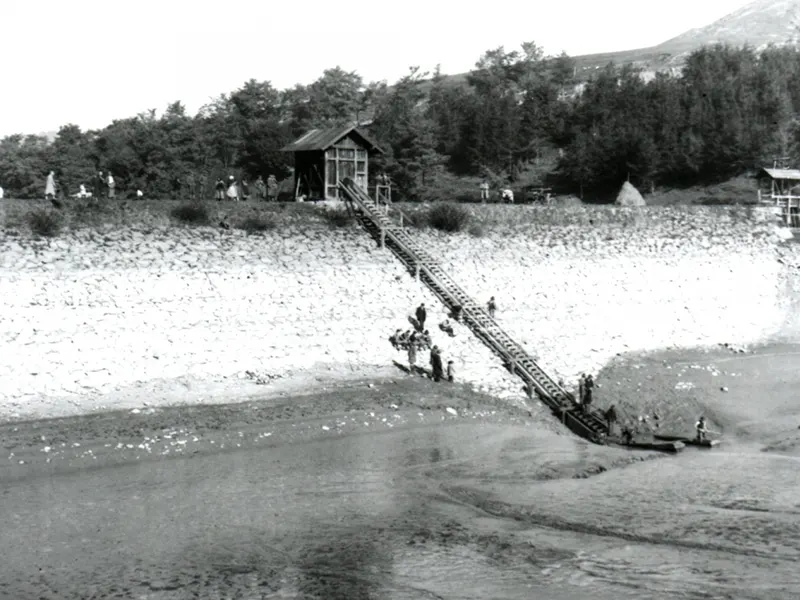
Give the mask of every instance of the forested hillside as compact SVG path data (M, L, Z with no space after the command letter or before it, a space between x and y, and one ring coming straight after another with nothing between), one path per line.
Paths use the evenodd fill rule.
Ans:
M64 125L52 143L39 136L11 135L0 141L0 184L9 196L38 197L43 194L45 175L53 169L64 193L73 193L99 170L113 172L120 193L141 188L150 196L172 196L188 178L205 180L209 189L216 176L291 176L292 157L279 149L309 129L369 120L369 131L388 153L370 172L383 168L393 177L399 194L407 200L434 199L457 192L459 178L482 176L519 187L544 184L594 200L616 190L627 179L644 191L660 186L685 186L717 182L771 162L773 156L794 156L800 140L800 52L793 48L771 48L759 53L750 48L704 47L691 54L681 75L660 75L646 83L633 68L606 67L584 86L575 87L573 61L569 56L545 57L534 43L526 43L516 52L501 48L485 52L465 81L456 84L439 74L424 74L415 69L395 84L364 82L358 74L333 67L312 84L279 91L267 81L248 80L240 89L222 95L192 116L178 100L159 115L153 110L115 121L100 131L83 131L75 125Z

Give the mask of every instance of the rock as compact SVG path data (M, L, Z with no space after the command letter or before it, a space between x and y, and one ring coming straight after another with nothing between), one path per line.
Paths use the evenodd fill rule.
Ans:
M724 386L719 389L723 392L728 392L728 387Z
M458 415L458 413L455 409L451 407L447 407L446 410L449 413L453 415Z

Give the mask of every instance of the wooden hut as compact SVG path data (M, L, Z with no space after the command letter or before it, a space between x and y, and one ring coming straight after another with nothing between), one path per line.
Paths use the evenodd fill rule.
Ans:
M372 153L384 153L369 136L355 125L326 129L313 129L281 150L294 153L295 197L304 195L309 199L339 199L338 182L346 177L350 177L366 190L368 185L369 171L369 158Z
M777 168L762 168L758 175L759 184L758 197L760 203L775 206L782 220L786 226L793 228L800 228L800 169Z

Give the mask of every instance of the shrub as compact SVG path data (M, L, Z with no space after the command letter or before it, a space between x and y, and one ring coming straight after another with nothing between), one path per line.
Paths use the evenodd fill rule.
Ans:
M265 232L270 230L274 230L277 226L277 222L273 215L258 215L248 217L243 220L238 227L240 229L250 233Z
M456 204L442 203L444 204L438 204L431 208L428 213L428 221L431 227L442 231L451 232L458 232L463 230L469 222L470 218L470 214L468 210Z
M173 218L183 223L193 225L208 225L210 221L208 212L204 206L195 204L186 204L174 208L170 213Z
M479 194L466 192L462 192L455 195L456 202L463 203L476 203L481 201Z
M110 213L110 208L105 203L91 200L78 200L68 206L72 216L72 220L75 225L92 226L98 226L107 218Z
M43 237L56 237L62 228L62 220L60 215L54 212L43 209L39 209L29 213L27 218L29 227L34 234Z
M471 224L468 230L469 234L475 237L483 237L484 231L480 224Z
M354 221L354 216L345 208L335 208L331 209L323 210L323 218L333 227L345 227L351 225Z

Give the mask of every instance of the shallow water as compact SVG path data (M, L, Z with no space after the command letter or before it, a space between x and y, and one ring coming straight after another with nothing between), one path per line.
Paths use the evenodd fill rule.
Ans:
M615 451L590 447L575 438L508 426L471 424L392 431L279 447L177 459L17 481L0 486L0 520L4 525L0 556L0 597L18 600L29 598L459 598L605 598L800 598L800 580L795 565L800 553L800 471L796 459L737 450L685 452L682 456L641 463L586 479L536 481L568 463L588 464Z

